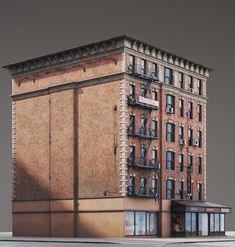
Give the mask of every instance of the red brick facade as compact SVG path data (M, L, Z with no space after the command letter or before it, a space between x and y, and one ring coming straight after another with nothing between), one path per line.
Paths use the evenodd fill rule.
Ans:
M160 236L170 236L171 232L170 219L171 215L170 211L171 199L180 199L178 181L184 182L183 199L187 199L187 170L189 153L193 157L191 178L193 183L192 200L198 201L198 182L202 189L200 201L206 200L206 81L208 77L208 69L202 66L147 45L142 45L134 40L124 37L120 37L79 48L12 65L7 66L12 76L13 98L13 167L14 175L13 198L13 235L18 236L75 236L124 237L126 233L125 227L126 211L139 211L159 213L158 225L161 229ZM130 54L135 57L135 68L145 60L146 68L144 76L129 70ZM188 127L193 128L193 140L197 139L198 128L202 131L202 140L201 147L189 145ZM172 123L175 127L173 142L166 142L166 123ZM175 182L175 188L173 198L167 198L166 191L167 178ZM174 151L174 167L170 171L166 166L166 151ZM172 95L174 99L174 113L166 113L166 95ZM172 85L165 83L164 76L164 68L172 68ZM184 127L185 145L180 145L179 134L179 125ZM141 126L141 116L146 118L146 132L144 136L139 133ZM130 115L135 115L135 132L130 133ZM130 145L135 146L135 163L130 163ZM140 163L142 144L146 149L146 163ZM179 98L184 99L184 113L182 118L179 112ZM179 170L179 153L184 153L183 172ZM194 91L188 90L188 76L193 77ZM178 80L179 72L183 73L184 89L180 88ZM135 86L135 103L130 96L130 84ZM156 78L147 70L156 63ZM193 117L189 118L189 102L193 102ZM156 136L152 136L152 120L156 121ZM197 156L201 157L201 174L198 174ZM202 120L198 121L198 104L201 104ZM201 94L197 93L197 79L201 80ZM141 190L142 177L146 177L145 191ZM131 192L130 175L135 178L134 188ZM143 88L147 88L147 94L140 98ZM156 163L152 163L154 149L156 152ZM152 188L155 177L157 182L156 187Z

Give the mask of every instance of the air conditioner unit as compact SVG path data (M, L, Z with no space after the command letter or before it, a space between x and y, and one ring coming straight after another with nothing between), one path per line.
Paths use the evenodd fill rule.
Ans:
M166 107L166 112L169 113L173 114L174 112L174 108L169 106Z
M180 145L186 145L186 140L184 139L180 139L179 141Z
M193 142L193 146L198 146L199 144L199 140L198 139L194 139Z

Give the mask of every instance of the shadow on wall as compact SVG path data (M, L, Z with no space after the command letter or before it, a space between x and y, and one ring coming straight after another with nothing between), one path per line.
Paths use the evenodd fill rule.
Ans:
M74 206L73 198L61 198L54 200L50 200L50 198L55 198L56 195L50 195L50 186L49 171L39 174L32 165L27 170L25 163L21 160L18 159L16 164L15 171L17 175L15 181L16 185L15 190L15 198L13 198L13 236L46 237L74 237L74 217L77 217L77 230L76 236L81 237L116 237L117 221L122 222L122 213L110 213L108 216L107 213L87 212L75 214L73 210ZM122 229L118 229L118 234L122 234ZM107 234L107 229L110 229L110 233ZM43 169L48 171L48 166Z

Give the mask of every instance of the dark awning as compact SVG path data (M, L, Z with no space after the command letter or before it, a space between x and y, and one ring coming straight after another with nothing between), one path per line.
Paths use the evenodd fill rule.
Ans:
M218 204L206 201L198 201L180 200L172 200L171 205L171 211L174 212L199 212L214 213L212 212L219 213L230 213L231 211L231 207L225 206Z

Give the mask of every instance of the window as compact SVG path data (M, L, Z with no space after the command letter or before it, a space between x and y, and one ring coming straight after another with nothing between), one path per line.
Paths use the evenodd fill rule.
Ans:
M147 90L145 86L143 85L142 84L141 91L141 95L142 97L146 97L147 93Z
M133 73L134 72L135 62L135 57L133 55L129 55L129 71L130 69Z
M142 76L146 75L146 60L142 59L141 60L141 74Z
M173 82L173 73L172 69L165 67L164 68L164 82L167 84L171 84L172 86Z
M184 100L183 99L179 99L179 109L180 117L184 117Z
M200 147L201 149L202 145L202 131L200 130L198 130L198 147Z
M167 94L166 97L166 108L169 109L173 109L173 112L171 113L174 113L175 103L175 97L172 95Z
M134 84L130 84L130 96L131 98L135 98L135 85Z
M193 157L190 153L188 156L188 165L189 167L193 167Z
M166 184L166 197L169 199L173 199L175 196L175 181L170 179L167 179Z
M197 227L196 213L185 213L185 227L186 233L190 233L192 234L192 233L196 234L196 225Z
M135 146L134 145L130 145L130 156L128 161L128 165L131 166L133 166L135 162Z
M146 193L146 184L147 180L146 177L142 176L141 179L141 185L139 193L142 195L145 195Z
M184 198L183 193L184 186L183 181L179 181L179 185L178 183L179 189L178 187L179 191L179 198L182 199Z
M193 144L193 129L191 128L189 128L188 135L189 141L189 145L192 146Z
M151 78L157 78L157 64L153 63L150 63L149 73Z
M179 154L179 168L180 172L183 172L184 164L184 154L180 153L182 154Z
M127 236L131 236L135 235L135 227L134 223L135 221L134 216L134 212L125 212L125 235Z
M128 130L130 135L133 135L135 131L135 115L131 114L130 115L130 124Z
M125 235L128 236L135 236L152 235L156 235L157 233L157 215L155 212L135 211L127 211L129 212L125 212Z
M158 156L158 152L156 148L154 147L152 150L152 156L151 165L156 167L157 166Z
M152 121L151 136L153 137L157 137L158 124L157 120L153 119Z
M189 102L189 113L188 111L189 115L189 118L192 119L193 119L193 102Z
M134 195L135 191L135 177L134 176L130 176L129 192L130 195Z
M202 157L198 156L197 160L198 170L198 174L202 174Z
M175 140L175 125L172 123L166 123L166 141L169 142L174 142Z
M144 116L141 117L141 121L140 134L142 135L146 135L146 132L147 118Z
M146 160L147 162L146 158L147 152L147 147L146 146L142 144L141 147L141 154L140 161L140 165L145 166L146 164Z
M202 120L202 105L200 104L198 104L198 121L201 122Z
M156 90L154 90L156 89L152 90L152 99L156 101L158 100L158 94Z
M183 140L184 138L184 127L183 126L179 126L179 140Z
M197 195L198 193L197 198L199 201L202 200L202 184L200 183L198 183L197 188Z
M175 162L175 153L171 151L167 151L166 154L166 169L169 170L174 170Z
M184 84L183 77L183 73L179 72L178 77L179 86L182 90L184 87L183 82Z
M225 231L224 222L224 214L220 214L220 232L224 232Z
M199 79L197 79L197 93L200 95L202 95L202 81Z
M151 193L153 195L157 195L157 187L158 181L156 177L155 176L152 178Z
M188 87L190 92L193 92L193 80L192 76L189 76L188 79Z
M198 216L198 235L201 236L207 236L208 234L208 214L206 213L199 213Z

